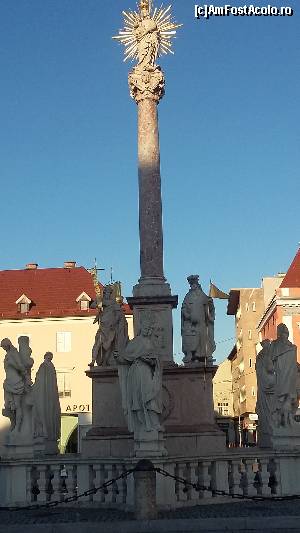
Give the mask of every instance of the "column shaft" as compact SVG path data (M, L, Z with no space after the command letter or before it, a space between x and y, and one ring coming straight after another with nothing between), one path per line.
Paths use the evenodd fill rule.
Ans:
M162 221L161 183L160 170L160 156L159 143L158 122L157 103L151 99L143 99L138 104L138 150L139 172L139 220L140 242L140 254L141 282L146 278L155 278L164 281L163 264L163 244Z

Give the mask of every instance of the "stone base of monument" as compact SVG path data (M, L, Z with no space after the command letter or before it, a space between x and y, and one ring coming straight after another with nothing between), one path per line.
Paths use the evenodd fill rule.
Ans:
M21 439L17 440L8 438L3 446L2 451L2 457L6 459L24 459L44 457L45 453L45 444L44 439L34 439L34 441L29 439Z
M207 367L199 366L186 367L166 364L163 371L163 408L162 421L165 430L164 437L164 446L169 456L185 457L209 455L225 451L226 441L225 434L216 426L213 404L212 381L217 367L211 366ZM148 448L137 454L134 445L133 435L128 432L127 425L123 411L117 369L112 367L93 367L85 373L92 379L93 401L93 412L92 427L85 437L82 442L82 455L86 457L118 458L139 456L148 457L155 457L147 444ZM157 457L161 457L163 449L159 447Z
M275 450L300 451L300 423L296 422L291 426L287 427L281 427L273 429L273 433L271 438L272 448Z
M164 435L162 431L143 431L139 436L134 442L134 456L140 458L162 457L167 455L167 451L165 447L165 442Z

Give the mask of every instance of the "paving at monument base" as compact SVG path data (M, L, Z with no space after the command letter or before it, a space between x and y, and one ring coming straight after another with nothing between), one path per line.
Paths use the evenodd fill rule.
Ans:
M215 532L220 531L256 531L279 532L300 531L300 500L270 501L232 501L225 497L223 503L215 503L211 502L194 507L187 507L171 511L165 511L159 512L158 520L143 521L134 519L134 514L116 509L105 509L86 507L67 507L63 506L51 509L46 509L10 511L4 510L0 511L0 532L24 532L59 533L96 532L111 533L115 532L130 533L139 533L205 531Z

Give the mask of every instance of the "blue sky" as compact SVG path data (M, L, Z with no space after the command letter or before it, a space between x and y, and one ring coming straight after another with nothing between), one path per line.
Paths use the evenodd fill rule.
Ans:
M294 17L217 17L206 21L194 19L194 4L189 0L173 0L173 11L176 19L183 24L175 43L175 55L161 59L167 82L166 95L159 106L164 218L165 272L174 294L179 294L180 304L187 289L186 275L198 272L207 291L210 278L225 291L238 286L259 286L262 276L286 270L296 252L300 238L299 191L299 144L300 45L299 2L286 0L295 10ZM73 259L87 267L92 266L94 256L105 269L101 279L108 282L111 265L116 279L122 279L125 295L129 295L139 275L136 138L136 106L128 94L127 75L130 64L122 64L122 47L110 39L122 26L121 9L136 7L133 0L0 0L0 52L1 82L0 89L1 269L22 268L27 262L36 261L41 267L60 266L64 260ZM233 317L226 317L226 302L217 302L216 342L234 337ZM179 315L174 313L175 353L180 353ZM218 344L217 360L225 357L233 344L233 340ZM272 5L285 5L276 1Z

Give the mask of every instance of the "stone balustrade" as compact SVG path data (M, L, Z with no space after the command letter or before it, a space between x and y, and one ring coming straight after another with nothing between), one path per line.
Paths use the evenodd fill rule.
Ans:
M214 491L223 491L228 495L238 495L246 497L261 496L266 497L300 495L300 454L288 452L267 452L253 449L236 449L216 457L198 457L188 461L179 459L170 461L166 458L154 464L175 478L156 473L156 484L157 502L159 506L170 509L182 506L196 505L211 498L223 500L224 496L216 495ZM81 495L86 491L91 491L113 478L117 478L136 465L134 460L119 462L111 460L107 461L99 459L84 460L76 456L60 456L55 459L4 461L0 462L0 506L20 506L58 501L63 505L66 497ZM105 490L96 491L82 496L76 501L78 505L92 505L132 509L134 500L134 483L133 474L129 475L114 482ZM188 483L196 483L208 490L197 490ZM187 484L180 483L180 479L186 480Z

